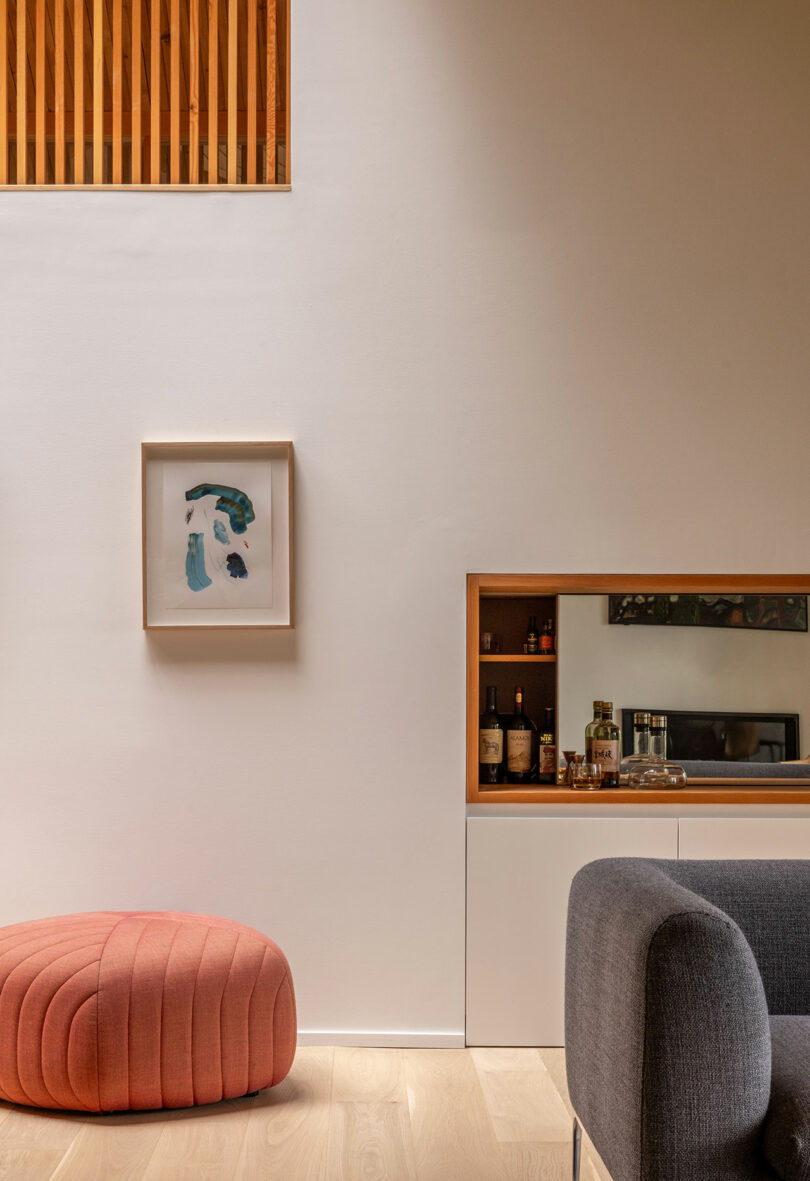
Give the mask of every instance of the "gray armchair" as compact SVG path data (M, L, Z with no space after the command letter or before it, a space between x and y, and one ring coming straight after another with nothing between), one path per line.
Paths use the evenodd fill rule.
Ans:
M589 864L574 877L569 900L566 967L566 1061L572 1105L615 1181L810 1181L810 861L663 861L640 859L605 859Z

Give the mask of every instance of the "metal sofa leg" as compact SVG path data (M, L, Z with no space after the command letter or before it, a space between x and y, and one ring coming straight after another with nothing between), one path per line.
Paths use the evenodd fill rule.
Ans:
M578 1121L575 1118L573 1128L573 1143L572 1166L572 1181L579 1181L580 1175L581 1143L581 1128Z

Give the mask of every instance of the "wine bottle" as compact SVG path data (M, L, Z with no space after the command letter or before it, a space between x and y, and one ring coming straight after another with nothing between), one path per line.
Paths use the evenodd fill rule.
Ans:
M615 788L619 786L619 771L621 759L621 738L619 728L613 720L613 702L602 702L602 718L595 729L592 741L592 761L602 764L602 788Z
M509 782L519 784L528 783L531 777L533 737L535 727L524 711L523 691L522 687L516 687L514 713L507 723L506 742L507 777Z
M543 626L540 638L540 652L544 655L553 655L555 650L554 631L554 627L552 619L548 619Z
M544 712L544 723L539 735L538 779L539 783L557 783L557 759L555 733L556 725L556 716L554 707L547 707Z
M479 721L479 783L484 784L496 784L502 782L504 755L504 733L503 724L497 710L497 686L486 686L486 708Z
M526 653L530 655L535 655L539 654L540 648L540 634L537 627L536 617L533 614L529 619L526 640Z
M602 701L597 700L593 702L594 716L591 722L586 726L585 733L585 761L590 763L594 762L592 746L596 728L602 719Z

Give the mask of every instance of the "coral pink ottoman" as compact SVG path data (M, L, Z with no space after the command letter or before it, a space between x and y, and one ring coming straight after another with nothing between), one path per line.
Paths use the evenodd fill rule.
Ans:
M95 1111L185 1107L240 1096L281 1082L291 1067L296 1045L296 1017L293 985L285 956L271 940L249 927L221 918L171 912L98 912L38 920L0 929L0 1100L40 1107Z

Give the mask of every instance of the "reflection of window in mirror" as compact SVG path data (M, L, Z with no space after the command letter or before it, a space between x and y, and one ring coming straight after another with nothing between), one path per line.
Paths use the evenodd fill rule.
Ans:
M793 596L789 605L776 603L777 597L724 596L732 605L719 601L721 596L625 596L639 599L629 609L657 617L640 623L610 623L609 595L561 594L558 601L558 629L561 657L558 669L559 748L582 749L594 699L612 699L620 725L628 710L649 710L668 714L671 756L684 764L692 777L807 777L810 773L810 634L807 630L806 597ZM632 753L632 720L623 735L624 754ZM691 621L686 625L668 621L674 613ZM786 612L773 625L775 610ZM667 598L667 604L642 601ZM686 604L685 599L705 600Z

